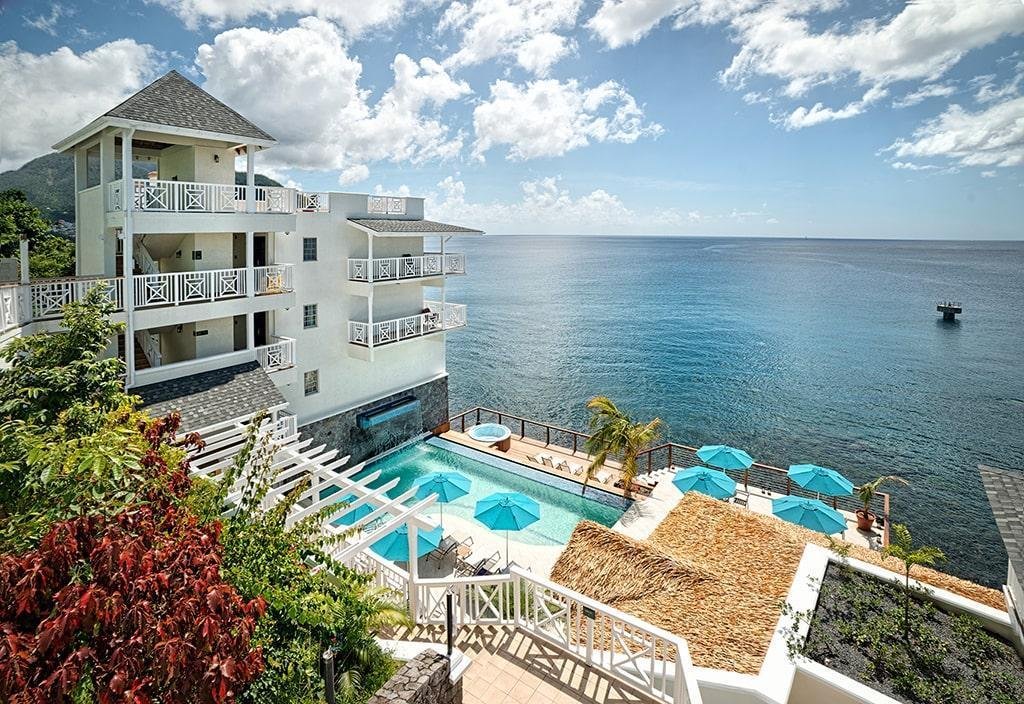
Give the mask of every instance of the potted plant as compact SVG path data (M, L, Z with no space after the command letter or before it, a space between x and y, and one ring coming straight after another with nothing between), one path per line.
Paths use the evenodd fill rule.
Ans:
M870 509L870 505L879 489L881 485L888 481L898 482L905 485L909 483L900 477L893 475L885 475L856 487L856 492L858 497L863 504L863 508L857 510L856 514L858 529L864 531L870 531L877 516Z

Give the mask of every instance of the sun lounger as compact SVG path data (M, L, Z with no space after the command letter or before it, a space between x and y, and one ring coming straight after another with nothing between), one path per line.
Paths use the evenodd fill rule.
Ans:
M601 470L595 474L595 478L602 484L606 484L610 482L612 478L612 474L606 470Z
M575 476L579 476L583 474L584 470L583 465L576 463L572 463L566 462L567 469L571 474Z
M544 466L554 469L556 466L551 455L541 455Z
M470 536L459 543L456 549L456 555L460 558L468 557L472 552L472 547L474 543L472 536Z
M451 536L445 536L439 545L426 556L428 560L432 558L436 559L439 563L446 556L452 552L460 543Z
M737 490L731 500L734 504L738 506L747 507L749 499L749 493L741 490Z
M527 454L527 459L538 464L543 464L543 454L531 455Z
M488 557L478 566L475 574L479 576L485 576L493 574L495 569L500 561L500 552L495 552L494 554Z

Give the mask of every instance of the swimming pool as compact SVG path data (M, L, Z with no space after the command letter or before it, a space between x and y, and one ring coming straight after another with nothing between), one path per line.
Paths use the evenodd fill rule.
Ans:
M416 443L376 461L353 478L358 479L378 470L382 475L369 486L376 488L397 477L400 482L387 494L393 498L410 489L419 477L439 471L456 471L471 479L471 487L468 495L444 505L444 517L455 516L474 523L473 515L476 501L496 492L520 492L536 500L542 509L540 519L525 529L511 535L512 540L535 545L565 545L579 520L587 519L609 527L615 524L632 501L590 486L582 496L579 484L438 438L432 438L427 441ZM429 510L436 516L439 510L436 505ZM482 531L488 529L477 523Z

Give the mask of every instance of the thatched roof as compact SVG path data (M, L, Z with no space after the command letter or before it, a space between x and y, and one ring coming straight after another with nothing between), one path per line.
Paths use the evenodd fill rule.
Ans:
M753 674L758 673L780 615L780 607L792 584L804 547L809 541L828 547L827 536L689 491L646 541L635 541L594 523L580 523L552 571L553 580L687 639L695 665ZM912 575L921 580L997 608L1005 608L1001 593L936 571L916 568ZM849 556L895 569L899 568L874 551L853 546Z

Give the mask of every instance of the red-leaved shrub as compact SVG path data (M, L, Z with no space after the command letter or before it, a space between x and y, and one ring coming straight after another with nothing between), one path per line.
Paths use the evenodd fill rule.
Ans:
M265 604L259 599L246 602L220 575L219 523L203 526L175 500L188 488L187 467L166 468L158 448L176 428L176 418L143 429L153 448L142 461L158 475L165 471L167 482L145 503L127 508L111 518L85 516L54 524L37 548L19 556L0 556L0 700L26 704L63 703L86 681L101 704L125 703L232 702L243 687L263 670L262 653L250 645L251 637Z

